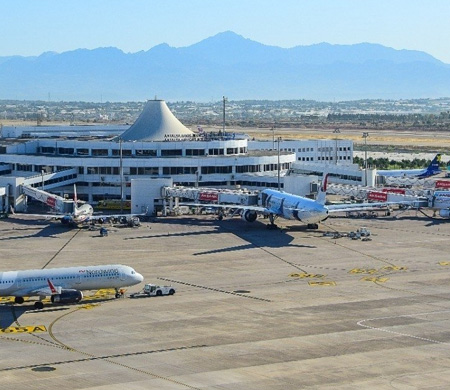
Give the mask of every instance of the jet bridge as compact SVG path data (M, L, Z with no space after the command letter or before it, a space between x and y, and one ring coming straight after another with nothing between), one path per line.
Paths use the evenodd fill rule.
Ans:
M68 169L64 169L53 172L48 172L42 171L42 173L33 176L29 176L24 178L23 184L27 186L41 187L43 189L44 187L49 190L54 188L58 188L62 186L73 185L78 181L77 175L78 171L76 168L70 168Z
M180 213L179 199L187 199L196 203L205 203L205 207L209 204L224 204L253 205L257 205L259 201L259 192L255 191L250 191L243 189L238 189L234 190L228 189L206 188L188 187L181 187L177 186L173 187L165 186L162 189L162 196L164 200L164 211L171 213Z
M67 200L57 195L49 193L45 191L39 189L24 185L22 185L22 193L27 196L32 198L49 206L59 213L69 213L73 212L73 206L74 204L72 200Z

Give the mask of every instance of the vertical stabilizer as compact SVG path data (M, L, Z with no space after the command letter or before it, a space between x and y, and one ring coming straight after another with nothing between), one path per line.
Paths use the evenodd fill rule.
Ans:
M323 179L318 193L316 201L321 204L324 205L326 201L326 195L328 178L329 174L327 172L326 174L324 173Z
M437 174L441 172L440 166L441 158L441 154L436 154L436 155L431 162L427 168L420 173L417 177L422 178L432 176Z
M440 172L440 166L441 158L441 154L437 154L431 162L427 169L426 173L432 175L437 173Z
M74 204L74 212L78 207L78 201L77 197L76 184L74 184L74 194L73 198Z

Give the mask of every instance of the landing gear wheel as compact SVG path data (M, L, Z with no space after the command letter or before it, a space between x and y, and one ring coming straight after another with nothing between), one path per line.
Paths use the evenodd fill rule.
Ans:
M118 291L115 295L115 298L120 298L121 296L121 295Z
M270 224L266 225L267 229L272 230L274 230L278 228L278 226L274 223L275 219L275 216L273 214L269 214L269 218Z
M308 229L317 230L319 228L318 224L308 224L307 227Z
M44 308L44 306L43 302L39 301L38 301L34 303L34 307L36 310L40 310Z
M24 298L22 297L15 297L15 300L14 300L16 304L23 304L24 302Z

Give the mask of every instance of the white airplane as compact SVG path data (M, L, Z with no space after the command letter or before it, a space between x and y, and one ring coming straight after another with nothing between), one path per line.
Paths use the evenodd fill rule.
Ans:
M74 198L72 201L68 201L56 195L32 187L22 186L23 193L28 196L40 201L55 209L59 214L46 215L38 214L28 214L37 217L59 219L63 224L70 225L78 225L89 222L95 222L102 223L109 219L124 220L133 222L133 226L138 223L134 219L143 214L129 214L107 215L99 215L95 216L93 208L91 205L78 200L77 195L76 187L74 184ZM73 203L73 211L69 213L61 213L64 208L65 203ZM78 204L82 202L80 206Z
M120 296L119 289L123 287L135 285L143 281L143 276L130 267L125 265L104 265L100 266L88 266L12 271L0 272L0 296L11 296L15 297L15 303L20 304L24 303L24 297L33 296L37 296L41 299L33 304L36 309L42 309L44 305L42 301L45 297L50 297L52 303L76 303L82 300L83 296L82 290L92 290L112 288L116 289L116 297Z
M316 200L311 199L277 190L266 189L261 192L261 206L252 206L224 204L197 204L185 203L185 205L198 206L200 207L209 206L213 208L222 208L227 209L240 210L242 219L248 222L255 222L259 213L269 217L270 223L269 228L275 228L274 220L277 216L289 220L296 220L305 223L311 229L318 229L318 223L326 220L330 213L353 211L369 210L389 206L392 202L367 203L359 204L325 205L328 175L326 174Z
M80 224L86 222L92 218L94 211L92 206L88 203L84 203L80 206L78 206L78 201L77 196L76 187L74 184L74 197L73 201L74 209L72 214L63 216L61 220L64 224L63 219L67 221L64 223L75 224Z
M427 168L420 169L398 170L377 170L377 174L381 176L396 177L410 177L423 178L432 176L440 173L441 170L439 165L441 161L441 154L437 154L431 162Z
M450 191L446 190L441 190L439 191L435 191L428 199L429 203L429 207L434 211L434 214L439 213L439 216L443 218L450 218Z

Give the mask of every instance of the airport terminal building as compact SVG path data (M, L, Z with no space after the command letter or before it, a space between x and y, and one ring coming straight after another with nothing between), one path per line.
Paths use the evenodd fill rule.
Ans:
M182 124L171 112L163 100L149 100L140 116L133 125L127 128L110 128L91 126L91 130L81 129L79 133L73 128L61 128L59 132L53 128L45 131L40 127L30 127L17 134L16 129L3 128L0 140L0 186L3 190L3 204L18 206L16 201L20 196L20 185L25 184L40 187L57 194L72 196L73 184L77 185L78 197L91 203L106 199L131 199L131 180L146 178L171 178L176 185L227 188L242 186L256 189L268 187L283 187L283 178L294 165L302 162L323 164L338 163L351 166L353 153L352 142L347 140L293 141L280 141L279 146L269 142L264 144L241 137L231 132L194 132Z

